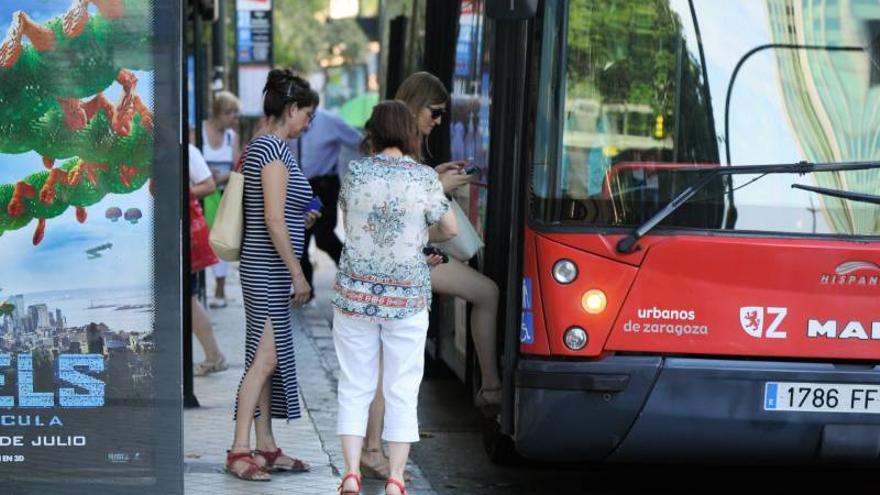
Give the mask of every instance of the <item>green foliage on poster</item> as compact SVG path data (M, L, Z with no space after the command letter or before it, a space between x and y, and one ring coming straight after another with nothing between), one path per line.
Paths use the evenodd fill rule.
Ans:
M21 228L36 219L38 223L33 239L35 245L42 241L46 219L53 218L73 206L80 222L86 221L85 207L97 203L108 193L128 193L141 188L152 175L152 113L136 93L137 77L130 71L152 69L149 3L141 0L74 0L67 12L39 25L21 11L15 13L7 36L0 45L0 153L14 154L34 151L40 154L47 170L26 176L14 184L0 184L0 232ZM111 103L103 94L116 81L124 91L116 104ZM99 11L92 16L87 9L91 3ZM56 160L66 160L59 166L55 166Z

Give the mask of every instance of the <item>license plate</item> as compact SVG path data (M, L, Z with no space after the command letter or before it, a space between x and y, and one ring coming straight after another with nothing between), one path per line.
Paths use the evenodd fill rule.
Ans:
M765 388L763 409L767 411L792 411L817 412L853 413L876 414L880 413L880 385L864 384L804 383L800 382L766 382Z

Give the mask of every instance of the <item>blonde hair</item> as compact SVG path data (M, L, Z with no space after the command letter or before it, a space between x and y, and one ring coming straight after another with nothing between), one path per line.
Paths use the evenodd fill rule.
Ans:
M233 108L239 108L240 104L239 100L233 93L224 90L216 93L213 98L211 110L211 117L217 117L229 110Z
M416 72L405 79L395 94L395 99L404 102L410 110L413 115L417 117L422 109L431 105L445 104L449 99L449 95L443 83L435 76L427 72Z

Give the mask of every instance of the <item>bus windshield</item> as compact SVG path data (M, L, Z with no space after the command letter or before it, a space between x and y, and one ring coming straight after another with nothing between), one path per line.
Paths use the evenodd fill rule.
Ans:
M632 227L641 224L716 167L807 162L820 163L880 161L880 3L861 0L719 2L715 0L657 0L646 2L619 0L571 0L567 2L547 2L542 25L538 95L531 191L531 216L544 224L593 227ZM663 221L657 228L754 231L874 237L880 235L880 206L792 188L793 184L870 194L880 192L880 168L807 174L721 175Z

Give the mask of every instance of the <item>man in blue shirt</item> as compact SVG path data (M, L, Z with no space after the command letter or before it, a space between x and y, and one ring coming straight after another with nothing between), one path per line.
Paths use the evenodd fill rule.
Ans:
M324 251L338 264L341 256L343 245L334 232L337 221L337 207L340 185L338 166L339 157L343 147L357 148L362 138L361 133L347 124L339 117L322 109L318 109L307 132L297 139L289 140L288 144L304 174L308 178L314 193L323 203L322 215L310 229L306 230L305 247L301 261L303 271L310 285L312 285L312 267L308 254L308 246L313 234L318 248Z

